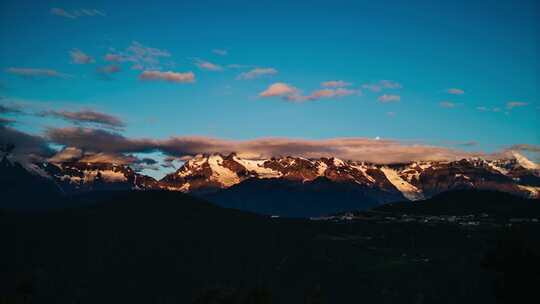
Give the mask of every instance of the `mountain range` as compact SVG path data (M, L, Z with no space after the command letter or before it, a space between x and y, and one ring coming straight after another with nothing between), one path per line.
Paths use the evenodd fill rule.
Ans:
M59 163L45 162L22 166L4 157L1 162L2 179L13 180L10 184L24 184L23 177L46 188L68 195L99 190L163 190L186 192L204 198L219 205L266 214L293 216L313 216L349 210L360 210L391 202L424 200L445 191L464 189L491 190L503 192L526 198L538 198L540 194L540 167L517 152L511 158L490 160L479 158L472 158L455 161L427 161L398 164L378 164L329 158L309 159L290 156L265 159L246 159L233 153L228 155L215 154L207 155L198 155L185 162L179 169L159 180L138 173L126 165L102 163L65 162Z

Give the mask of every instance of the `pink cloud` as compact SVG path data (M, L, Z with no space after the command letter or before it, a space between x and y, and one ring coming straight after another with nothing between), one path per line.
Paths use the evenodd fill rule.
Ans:
M464 90L457 88L451 88L447 90L447 93L454 95L463 95L465 93Z
M346 82L341 80L334 80L330 81L322 82L321 85L323 87L329 87L333 88L344 87L350 86L351 84L350 82Z
M306 96L295 94L288 96L287 99L291 101L312 101L324 98L344 97L358 93L356 90L352 90L340 88L336 89L322 89L314 91L310 95Z
M172 82L185 83L190 83L195 82L195 76L193 72L180 73L169 71L165 72L157 71L151 71L147 70L142 72L139 77L142 80L160 80Z
M376 83L366 84L362 84L362 88L370 90L374 92L379 92L385 89L398 89L403 88L401 84L395 81L389 80L382 80Z
M440 106L444 108L454 108L458 105L456 103L448 101L443 101L439 103Z
M275 83L271 85L270 85L267 89L259 94L260 97L267 97L284 96L298 93L298 89L289 85L285 83Z
M60 72L55 70L49 69L24 68L17 68L11 67L6 70L8 73L20 76L27 77L69 77L69 75Z
M71 57L72 63L79 64L88 64L93 63L95 62L94 58L86 54L79 49L74 49L69 52Z
M112 54L108 53L110 54L106 54L104 58L105 61L114 62L121 62L123 60L122 56L121 56L117 54Z
M392 95L384 94L378 98L378 101L382 103L399 102L401 98L399 95Z
M506 107L510 110L516 107L523 107L528 105L529 104L525 102L515 101L509 101L511 102L507 102Z
M274 75L278 73L277 69L271 68L256 68L246 72L242 73L236 78L245 80L257 78L266 75Z
M195 65L201 69L203 70L212 71L222 71L223 69L224 68L216 64L206 61L200 59L196 59L195 61Z

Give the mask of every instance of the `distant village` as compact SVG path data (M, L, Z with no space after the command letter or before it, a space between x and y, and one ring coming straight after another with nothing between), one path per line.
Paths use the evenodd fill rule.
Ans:
M310 220L315 221L331 221L336 222L359 221L366 221L383 224L390 223L417 223L430 225L449 224L472 227L477 226L499 226L503 225L510 226L514 224L527 223L540 223L540 219L536 218L511 218L503 219L491 216L489 214L483 213L478 215L474 214L464 215L422 215L416 214L412 215L404 214L393 214L382 212L367 211L363 212L349 212L337 215L316 217L311 217Z

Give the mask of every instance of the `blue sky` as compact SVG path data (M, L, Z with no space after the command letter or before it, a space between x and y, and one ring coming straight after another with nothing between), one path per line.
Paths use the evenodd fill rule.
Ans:
M124 136L156 138L192 135L240 140L264 137L286 137L310 139L341 137L389 138L478 151L493 151L515 144L540 144L539 56L540 52L540 8L537 1L371 1L154 1L133 1L129 5L116 1L5 1L0 4L0 94L6 103L20 104L42 110L74 111L89 109L120 117L127 126L120 131ZM49 127L66 127L71 123L58 118L27 115L18 117L17 129L37 134ZM193 72L194 82L177 82L143 79L144 71L169 71L182 75ZM275 83L285 84L295 92L266 97L259 95ZM239 79L239 75L256 68L266 69L267 74L251 79ZM129 52L130 45L155 54L142 61ZM349 85L341 87L322 87L321 82L340 80ZM56 75L37 75L36 69L56 71ZM382 80L392 81L393 88L383 88ZM104 60L107 54L120 56L116 61ZM325 96L312 98L322 89ZM83 56L75 60L70 51ZM196 64L212 63L202 68Z

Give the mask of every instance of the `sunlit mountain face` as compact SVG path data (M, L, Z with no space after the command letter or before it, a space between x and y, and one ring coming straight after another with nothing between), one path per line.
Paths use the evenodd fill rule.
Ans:
M502 284L494 274L513 269L536 271L535 266L500 261L529 261L538 248L526 247L536 243L540 190L540 22L540 4L534 0L378 1L133 1L72 1L2 0L0 6L0 218L1 227L17 252L0 254L0 259L12 261L7 276L0 275L0 302L79 303L129 302L170 303L357 303L349 297L356 291L368 303L414 303L521 302L511 294L527 295L523 276L505 272ZM127 271L110 270L110 279L123 282L114 293L94 275L118 264L126 270L141 256L141 269L150 269L153 260L164 261L156 268L131 277ZM263 251L251 254L250 245L257 235L273 244L255 242ZM395 282L395 273L403 274L415 289ZM72 258L65 257L67 243L76 238ZM206 219L229 226L215 236L209 231L220 230ZM176 290L167 284L180 276L183 285ZM46 252L40 244L61 244ZM60 272L64 259L73 271ZM523 252L523 256L506 256L507 252ZM208 239L208 249L196 242ZM170 217L185 212L176 222ZM156 286L161 274L166 283Z

